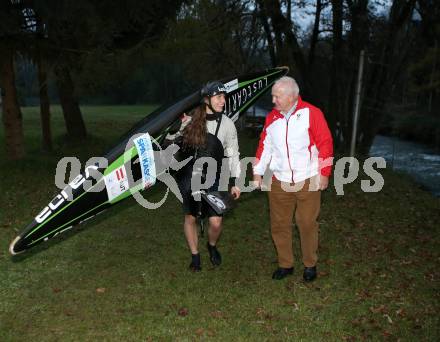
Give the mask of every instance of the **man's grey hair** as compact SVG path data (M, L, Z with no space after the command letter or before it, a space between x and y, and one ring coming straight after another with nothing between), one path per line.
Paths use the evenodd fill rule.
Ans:
M287 76L283 76L274 83L274 87L278 86L283 89L286 95L292 95L296 96L299 95L299 87L295 79L291 77Z

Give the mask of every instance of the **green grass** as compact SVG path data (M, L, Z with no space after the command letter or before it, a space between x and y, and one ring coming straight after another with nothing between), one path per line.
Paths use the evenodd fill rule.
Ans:
M276 254L270 238L267 199L264 193L243 196L234 212L225 219L224 233L219 244L225 262L217 270L210 266L205 245L207 237L200 239L203 272L194 275L188 271L189 256L182 230L182 216L179 202L171 195L159 210L147 210L129 200L82 226L79 231L41 245L20 258L10 258L8 244L32 219L57 191L54 182L56 163L62 156L79 156L83 162L93 155L99 155L152 107L84 107L84 113L91 138L81 144L68 144L63 141L64 127L59 110L54 110L55 153L41 155L38 111L32 108L24 110L27 158L22 162L8 163L1 151L0 210L0 341L98 341L193 340L270 340L321 341L362 340L439 341L439 241L440 201L415 186L407 177L384 170L385 186L380 193L362 193L359 180L345 187L345 196L337 196L333 187L324 193L321 215L319 279L311 284L305 284L301 277L302 269L298 252L295 276L274 282L269 276L276 267ZM240 135L242 156L252 156L257 141L246 132ZM149 195L150 200L161 200L164 189L157 186ZM299 251L298 236L295 230L295 251ZM4 139L1 131L0 144Z

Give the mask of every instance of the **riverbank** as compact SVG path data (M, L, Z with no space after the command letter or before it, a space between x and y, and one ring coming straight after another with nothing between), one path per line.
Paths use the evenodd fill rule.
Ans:
M398 172L402 172L409 175L422 187L429 191L436 197L440 197L440 154L434 149L422 144L403 140L393 137L382 136L378 135L375 139L370 151L370 156L384 157L387 162L387 168Z

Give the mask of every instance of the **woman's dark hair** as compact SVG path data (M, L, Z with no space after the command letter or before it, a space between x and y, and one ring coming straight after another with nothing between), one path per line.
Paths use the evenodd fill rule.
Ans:
M191 121L188 125L183 132L183 146L195 148L204 146L206 143L207 128L206 127L206 103L202 103L192 111L192 117Z

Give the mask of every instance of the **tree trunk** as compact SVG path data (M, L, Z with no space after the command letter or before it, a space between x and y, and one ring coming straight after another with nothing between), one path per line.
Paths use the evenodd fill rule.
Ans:
M56 79L56 83L62 108L66 126L68 139L77 140L87 137L86 128L84 123L79 105L74 93L74 85L69 71L66 66L59 66L55 69Z
M39 89L40 106L40 110L42 129L42 149L45 151L52 151L52 141L50 116L50 103L48 93L46 64L41 55L40 49L37 53L37 65L38 69Z
M361 50L367 50L369 45L370 29L369 8L368 10L369 0L360 0L356 1L347 1L350 21L350 30L347 36L349 52L351 57L345 60L345 72L346 78L344 84L348 84L345 90L346 95L343 104L343 116L341 116L341 125L340 129L346 143L350 142L353 130L353 117L355 101L354 101L356 85L358 77L358 72L359 58ZM362 112L363 98L363 94L361 91L360 105ZM361 132L361 125L361 117L358 126L358 132ZM348 151L350 145L344 144L345 149ZM367 75L366 70L363 75ZM368 78L364 76L364 81Z
M314 62L316 45L318 40L319 32L320 17L322 9L322 2L321 0L317 0L316 3L316 7L314 23L311 39L310 44L310 48L308 58L308 67L309 71L311 69Z
M257 1L259 8L259 17L262 23L265 32L268 45L269 52L272 64L272 68L277 66L277 61L275 49L272 37L272 33L270 27L266 11L263 0L257 0Z
M341 133L342 125L346 124L342 118L344 116L342 103L344 100L342 89L341 89L344 83L342 70L343 64L342 51L343 47L342 40L342 0L331 0L333 13L332 20L332 30L333 34L332 45L332 65L330 73L330 84L328 104L328 119L331 130L335 135L337 127L338 129L338 133ZM337 150L342 142L342 141L336 134L334 142ZM345 141L349 141L347 137L343 137ZM340 126L338 127L338 122Z
M273 30L276 50L277 60L281 65L289 64L285 49L284 50L283 33L281 23L277 20L274 19L274 14L277 10L280 11L280 16L285 19L282 15L279 7L280 5L278 0L264 0L264 5L266 12L271 20L271 25Z
M313 96L311 84L310 86L311 81L307 79L307 66L304 55L301 49L290 22L282 13L279 0L266 0L264 1L268 15L271 19L272 25L276 39L278 50L278 45L281 45L281 51L286 47L291 51L291 58L296 66L295 70L297 80L300 85L302 90L301 93L309 98ZM285 39L285 43L284 45L282 38L284 34ZM277 50L278 58L280 58L280 51ZM279 39L281 43L277 43Z
M409 43L403 35L404 29L412 15L415 4L415 0L394 0L390 12L390 16L387 33L385 37L383 51L379 63L376 63L371 73L371 77L366 89L364 104L366 108L362 109L360 132L363 138L359 145L359 153L367 155L380 126L380 118L383 114L383 111L399 70L402 65L403 61L409 55L405 53L405 48Z
M292 10L292 5L291 0L286 0L287 4L286 3L287 9L287 18L290 24L292 25L292 17L291 19L292 13L291 14Z
M5 137L6 153L8 157L14 160L22 159L25 155L22 114L19 106L15 84L14 59L13 50L6 48L2 52L1 60L0 81L2 104L2 119L4 127Z

